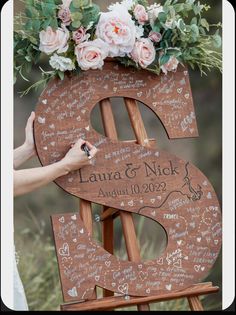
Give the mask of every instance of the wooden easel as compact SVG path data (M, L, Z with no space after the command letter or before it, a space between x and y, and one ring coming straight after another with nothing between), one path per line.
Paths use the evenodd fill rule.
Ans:
M150 310L148 303L158 302L182 298L187 298L191 310L196 311L204 310L199 296L217 292L219 288L215 286L212 286L212 283L201 283L190 287L187 289L180 291L156 296L140 297L135 297L113 296L113 292L104 289L103 299L96 299L96 289L91 300L61 305L61 310L66 311L74 310L81 311L91 310L95 311L102 310L108 310L135 305L137 305L139 311ZM132 213L106 207L104 207L101 219L103 226L103 243L104 247L109 253L113 254L113 221L116 216L120 214L128 256L129 261L139 262L141 259L136 236ZM155 147L155 139L148 139L148 138L138 106L135 100L127 98L124 98L125 103L136 138L136 143L146 146ZM105 134L108 137L114 140L118 138L110 101L108 98L100 102L100 106ZM93 222L91 202L81 199L80 202L80 215L88 231L92 234L93 228Z

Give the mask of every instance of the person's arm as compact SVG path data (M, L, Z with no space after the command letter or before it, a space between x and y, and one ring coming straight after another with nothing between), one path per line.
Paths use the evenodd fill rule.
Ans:
M35 118L35 114L33 111L28 119L25 129L25 140L24 144L14 150L14 169L17 168L26 161L30 158L36 155L35 144L34 145L33 132L33 123Z
M50 165L42 167L30 169L18 170L14 170L14 196L24 195L22 194L28 193L49 183L57 178L61 176L66 175L70 172L78 169L83 166L91 164L91 159L90 161L85 153L81 148L82 143L86 143L90 150L90 155L93 159L97 152L96 147L92 146L89 142L79 139L74 145L67 153L64 158L60 161Z

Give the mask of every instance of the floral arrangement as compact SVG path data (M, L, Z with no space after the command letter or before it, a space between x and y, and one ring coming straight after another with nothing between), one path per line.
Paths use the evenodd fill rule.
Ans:
M25 13L15 16L14 45L14 61L15 79L20 75L23 79L28 80L26 76L31 70L33 64L37 64L43 54L48 57L48 61L51 68L49 72L41 69L43 78L22 93L25 94L33 87L37 88L41 84L45 85L52 77L57 76L62 80L66 71L75 72L85 71L91 69L102 69L106 57L114 58L119 62L127 66L133 66L139 69L145 69L158 75L162 72L166 74L170 71L176 71L179 64L186 64L193 68L198 67L202 74L206 74L205 70L216 68L221 71L221 52L217 50L221 45L221 37L218 33L222 23L210 25L203 15L210 7L194 0L179 1L175 0L167 0L163 3L148 4L147 0L124 0L110 5L107 12L100 12L100 7L89 0L25 0ZM213 33L209 31L211 27L216 29Z

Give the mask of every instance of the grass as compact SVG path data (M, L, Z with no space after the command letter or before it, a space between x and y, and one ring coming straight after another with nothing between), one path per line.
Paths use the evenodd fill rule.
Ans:
M63 302L60 283L56 255L52 235L48 237L48 235L44 221L38 221L31 212L31 222L30 227L20 232L19 237L15 240L17 252L19 257L19 262L18 266L20 275L24 286L29 308L32 311L47 311L59 310L60 306ZM179 311L190 310L186 299L179 299L166 302L154 303L150 305L152 311ZM221 300L213 295L212 297L208 296L201 299L206 310L221 310ZM127 255L125 249L124 239L122 238L119 248L116 248L115 255L122 259L127 259ZM149 246L147 242L141 245L142 250L143 248L142 257L153 257L153 253L154 249L153 245ZM141 239L142 230L145 229L145 221L144 217L140 217L137 228L137 232L138 238L141 243ZM93 226L95 227L94 238L100 239L101 235L101 231L100 224L98 223ZM118 310L130 311L138 309L135 307L128 308L123 308ZM97 291L101 297L101 288ZM119 226L114 229L119 229Z

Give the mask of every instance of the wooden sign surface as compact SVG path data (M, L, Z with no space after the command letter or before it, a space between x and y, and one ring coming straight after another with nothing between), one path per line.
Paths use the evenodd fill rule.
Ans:
M63 292L65 302L89 298L95 285L123 294L141 296L183 289L205 277L217 258L221 245L221 213L217 197L208 179L192 164L164 151L151 149L132 143L127 144L109 139L97 133L90 124L90 112L99 100L116 95L137 99L144 103L156 113L166 128L169 137L174 138L192 137L197 135L196 123L187 71L183 69L169 75L156 76L143 71L138 72L113 63L107 63L103 71L95 70L84 72L81 76L77 76L60 81L53 80L42 94L36 112L36 119L34 127L37 152L43 165L48 165L61 159L76 139L83 138L91 142L99 148L94 164L57 179L56 183L66 191L74 195L96 203L146 216L160 223L166 231L168 238L167 248L161 256L154 260L139 264L120 260L108 253L90 238L81 220L74 214L53 216L53 225Z

